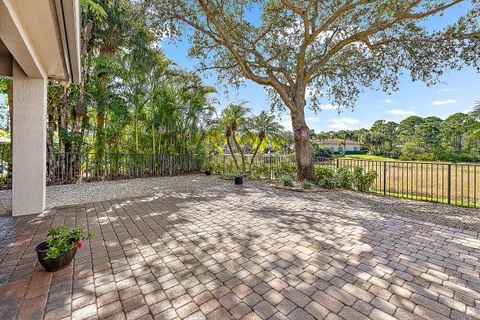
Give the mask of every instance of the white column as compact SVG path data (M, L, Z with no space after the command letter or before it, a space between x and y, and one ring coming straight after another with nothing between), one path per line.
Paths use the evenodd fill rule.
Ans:
M46 128L47 106L47 79L30 78L25 74L18 64L14 61L13 66L13 136L12 145L13 149L12 162L13 167L12 186L12 215L16 216L40 213L45 209L46 174Z

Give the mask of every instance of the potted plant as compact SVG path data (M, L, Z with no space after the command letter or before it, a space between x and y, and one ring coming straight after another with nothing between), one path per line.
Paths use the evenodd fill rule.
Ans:
M243 183L243 177L244 177L243 173L239 172L238 172L236 173L235 173L234 177L234 181L235 185L242 185Z
M47 272L54 272L62 269L68 266L74 258L78 248L82 247L81 240L85 240L95 237L95 232L86 233L82 227L76 227L71 229L66 226L55 226L50 228L48 232L46 241L39 244L35 249L37 253L40 264L44 267Z
M214 168L214 163L212 161L208 161L205 166L205 170L204 171L206 175L210 175L212 174L213 166Z

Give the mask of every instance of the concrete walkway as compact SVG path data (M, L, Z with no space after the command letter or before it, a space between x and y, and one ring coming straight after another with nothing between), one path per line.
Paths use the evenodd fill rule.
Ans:
M219 185L201 190L132 199L100 202L80 206L55 209L41 215L18 218L0 216L0 314L2 319L85 319L89 318L142 319L368 319L480 319L480 238L478 232L445 227L360 208L342 201L326 201L321 194L288 192L251 185L240 187ZM82 225L97 233L97 237L83 245L70 267L56 273L46 273L37 262L34 247L43 240L49 226L57 224Z

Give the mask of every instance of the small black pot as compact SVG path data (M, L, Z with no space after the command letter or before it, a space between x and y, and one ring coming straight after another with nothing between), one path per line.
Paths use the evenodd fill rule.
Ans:
M205 170L205 174L207 175L211 175L211 171L209 170Z
M58 257L54 259L48 259L46 255L48 248L47 242L43 242L38 245L35 249L37 253L40 264L44 267L47 272L54 272L63 269L69 265L75 256L77 251L77 247L69 251L63 253Z
M238 176L234 178L235 185L242 185L243 183L243 176Z

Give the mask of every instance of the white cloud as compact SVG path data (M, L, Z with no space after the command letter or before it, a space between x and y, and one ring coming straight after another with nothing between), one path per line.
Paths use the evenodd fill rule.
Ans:
M389 99L383 99L381 102L388 104L392 104L395 102L393 100Z
M391 109L393 110L389 110L388 113L395 115L409 116L416 115L416 112L410 110L396 109Z
M454 104L458 103L458 101L454 99L449 99L445 100L436 100L432 102L432 105L437 106L447 105Z
M319 122L320 120L321 119L317 116L311 116L307 118L307 121L310 122Z
M321 104L320 106L320 110L337 110L337 107L333 106L335 105L329 104Z
M353 118L347 117L341 117L343 118L333 119L329 120L329 127L333 129L342 130L352 129L352 126L359 124L359 120Z
M443 88L439 90L438 89L438 93L456 92L461 91L460 89L456 88Z

